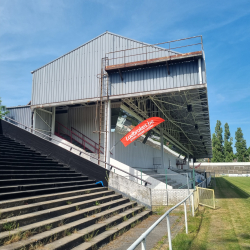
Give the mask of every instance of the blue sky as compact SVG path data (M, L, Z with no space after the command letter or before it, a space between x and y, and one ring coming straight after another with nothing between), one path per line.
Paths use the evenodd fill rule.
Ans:
M210 112L211 130L213 132L217 120L221 120L222 124L229 122L231 134L234 138L237 127L241 127L248 146L250 146L250 23L250 0L229 0L225 1L217 0L198 1L140 0L108 0L104 1L94 0L0 0L0 95L4 105L13 106L27 104L31 98L31 90L32 78L31 71L77 47L107 30L127 37L149 43L157 43L197 35L203 35L206 58L208 91Z

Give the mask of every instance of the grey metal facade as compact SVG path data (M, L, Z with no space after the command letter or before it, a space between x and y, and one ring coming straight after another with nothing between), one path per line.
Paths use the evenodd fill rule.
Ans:
M89 100L94 100L100 96L100 82L96 75L101 74L101 66L102 60L108 52L135 48L146 44L133 40L107 32L94 39L33 72L32 97L31 106L50 104L56 104L60 105L61 103L79 100L85 102ZM192 62L170 65L170 75L166 75L166 69L162 66L152 70L150 68L146 69L125 72L123 82L119 79L119 74L112 74L111 79L112 86L110 91L110 95L126 95L131 93L148 91L149 90L158 90L176 87L193 85L198 84L198 64L196 60ZM150 58L162 56L168 56L170 52L163 49L161 51L157 48L155 53L150 54ZM133 61L143 60L145 56L141 55L142 51L139 47L138 51L138 56L134 56L128 59ZM203 83L206 83L205 68L205 62L201 58ZM122 63L121 58L114 63ZM154 51L153 45L149 50ZM132 53L130 50L126 53ZM134 50L133 54L137 54ZM112 57L111 53L108 57Z
M8 117L28 127L31 127L31 123L32 115L31 109L29 105L25 106L10 107L6 109L10 112L7 114L7 118Z
M122 82L118 72L110 74L110 81L111 85L110 90L110 95L125 95L127 94L148 91L163 90L171 88L186 87L186 86L197 85L199 84L198 61L191 61L187 62L179 63L177 64L169 65L169 75L167 69L165 65L150 68L146 68L142 69L126 71L122 73L123 79ZM202 82L206 84L206 78L204 62L202 59Z

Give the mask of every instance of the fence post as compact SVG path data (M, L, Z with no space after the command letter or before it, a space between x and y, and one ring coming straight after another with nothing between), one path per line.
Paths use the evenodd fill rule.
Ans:
M167 223L168 238L169 246L169 250L172 250L172 246L171 235L170 226L169 213L166 217Z
M146 250L146 240L145 237L141 243L141 250Z
M192 204L191 203L192 209L192 215L194 218L194 190L191 196L191 202Z
M188 234L188 227L187 218L187 214L186 201L184 203L184 208L185 218L185 222L186 234Z
M167 188L167 169L165 169L166 179L166 190Z

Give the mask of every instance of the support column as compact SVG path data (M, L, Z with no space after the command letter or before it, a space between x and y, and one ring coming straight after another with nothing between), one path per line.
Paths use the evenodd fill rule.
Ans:
M108 106L104 108L107 110L107 111L105 119L108 119L106 120L107 124L107 138L105 135L105 142L104 146L107 145L105 159L106 162L110 164L110 156L111 140L111 102L109 99L106 103L105 101L105 105L107 105ZM107 166L108 170L110 168L109 165Z
M163 169L164 167L164 142L163 138L164 140L163 135L163 128L161 128L160 131L161 145L161 162Z
M36 127L36 109L34 109L33 118L33 134L35 134L35 131L34 131Z
M54 107L52 107L52 119L51 130L51 134L54 134L55 132L55 114L56 116L55 112L56 108Z

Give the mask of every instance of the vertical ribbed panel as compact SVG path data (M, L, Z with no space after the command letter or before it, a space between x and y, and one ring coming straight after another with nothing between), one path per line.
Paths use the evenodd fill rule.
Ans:
M31 111L30 106L26 106L22 107L8 108L6 109L10 112L7 114L7 118L8 117L15 120L20 123L28 127L31 127L32 112ZM19 126L22 128L23 128L23 126Z
M99 134L97 133L92 132L96 130L98 131L99 129L99 117L97 120L96 125L95 127L96 110L96 106L92 106L88 107L85 107L69 108L68 113L69 128L73 127L86 136L90 138L96 142L97 144L99 141ZM103 145L103 136L102 138L102 147Z
M145 44L107 32L63 56L37 70L33 74L32 105L45 104L94 98L98 98L100 94L99 83L97 75L101 73L101 60L105 57L106 53L143 46ZM112 74L112 82L111 95L121 95L139 92L186 86L198 84L198 61L189 62L170 65L170 75L167 75L167 71L165 66L148 68L148 69L128 71L123 73L125 79L122 83L118 74ZM137 61L159 57L168 56L169 52L153 47L147 47L147 52L154 52L147 55L140 54L145 53L146 48L138 48L135 50L128 50L125 52L107 54L108 58L113 60L109 61L110 65L115 64L124 63L124 59L113 59L119 56L131 56L125 58L126 62ZM202 65L203 83L206 77L205 72L205 66L202 58Z
M36 112L37 112L36 116L36 120L35 129L41 132L42 133L46 134L50 134L51 133L52 115L41 110L37 109ZM45 110L52 111L52 109L50 108L42 108Z
M116 95L133 93L147 91L160 90L187 86L199 84L198 71L198 61L193 61L191 62L187 62L169 65L169 70L170 74L168 76L167 67L165 66L161 66L127 71L122 73L123 77L123 83L121 80L119 73L114 73L110 75L111 89L111 95Z

